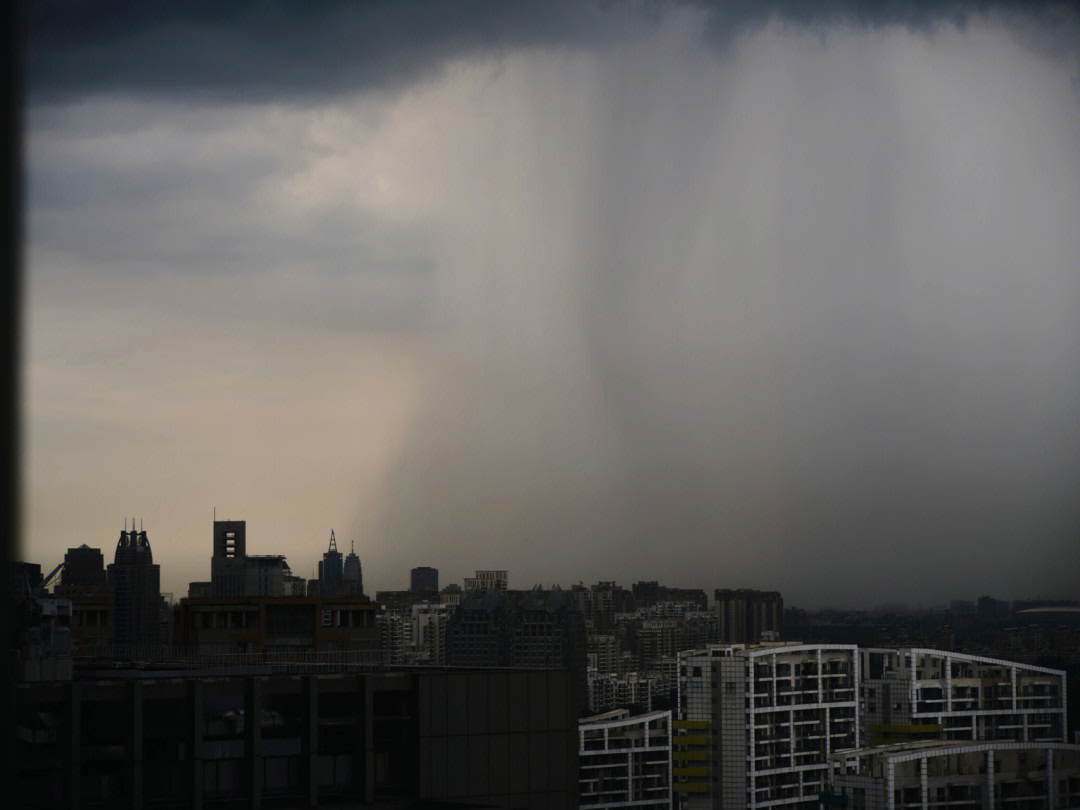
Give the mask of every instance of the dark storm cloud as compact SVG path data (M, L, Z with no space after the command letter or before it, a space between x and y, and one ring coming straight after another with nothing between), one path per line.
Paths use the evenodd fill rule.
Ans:
M724 45L740 30L778 16L800 25L904 25L925 30L941 20L960 25L974 13L1023 10L1023 17L1059 15L1063 4L973 0L944 0L926 3L792 0L716 2L577 2L509 3L492 0L375 3L333 2L174 2L142 3L129 0L78 3L67 0L46 0L28 5L29 84L33 100L70 98L84 93L177 94L211 100L313 99L335 93L400 87L441 66L447 59L484 50L536 46L570 47L623 41L644 35L660 16L678 7L696 8L709 16L704 37ZM1060 30L1047 38L1048 48L1061 39Z
M693 44L702 19L689 20L685 36L611 52L586 76L568 68L549 79L569 88L591 83L584 124L567 110L543 109L536 118L558 122L575 162L573 180L523 177L537 199L560 195L588 201L550 227L574 248L573 291L546 305L527 279L552 268L499 265L524 291L498 305L506 321L575 312L579 336L550 336L549 355L576 357L577 371L547 380L523 351L520 366L493 364L467 375L435 374L416 430L391 480L387 541L416 550L427 564L445 565L464 548L476 565L521 569L525 584L569 577L661 578L686 585L779 587L798 603L871 603L886 593L915 602L986 590L1001 593L1073 592L1078 585L1080 452L1075 394L1080 388L1080 328L1067 313L1080 303L1079 240L1066 223L1080 212L1077 102L1062 65L1050 68L984 18L945 26L940 38L890 31L887 38L833 30L825 43L799 26L752 34L721 66ZM524 330L499 329L500 351ZM527 139L506 146L510 155L537 148ZM511 171L492 156L492 173Z
M70 280L89 276L115 298L129 284L167 281L193 297L153 303L192 321L265 319L350 335L394 329L419 394L386 469L378 535L364 542L365 564L393 587L413 564L436 564L453 578L471 567L509 567L514 586L592 578L657 579L688 586L779 587L796 605L978 596L1071 595L1080 584L1080 414L1080 280L1077 15L1063 6L993 3L471 4L38 4L30 34L30 233L52 304L77 305L86 293ZM440 69L456 57L476 57L460 71ZM277 105L302 111L275 119Z

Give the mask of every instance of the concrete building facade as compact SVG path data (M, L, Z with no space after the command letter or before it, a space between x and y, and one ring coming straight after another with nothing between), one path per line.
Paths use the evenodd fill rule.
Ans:
M833 753L830 762L830 786L821 798L823 806L841 805L853 810L1057 810L1080 807L1080 745L1051 742L973 742L923 741L871 747Z
M369 652L377 656L380 648L379 633L375 620L375 605L365 597L239 597L223 599L182 598L177 610L177 644L200 654L231 655L273 652L284 653L333 652Z
M865 740L872 744L931 738L966 740L1068 741L1065 671L991 658L924 648L864 648L859 651L862 676L860 695Z
M719 635L719 640L723 642L746 643L755 643L771 637L778 639L782 633L783 601L781 593L741 589L737 590L717 589L714 593Z
M8 795L13 807L165 810L180 807L413 807L577 808L578 776L577 763L578 729L566 670L432 671L357 671L336 674L260 672L202 677L158 672L151 680L130 671L100 672L93 679L17 685L15 755Z
M825 788L829 757L832 751L859 746L857 685L859 681L857 649L852 645L802 644L762 644L758 645L715 645L679 654L678 716L673 741L674 788L678 807L735 810L772 807L817 808L818 794Z
M668 810L671 806L671 711L661 711L631 716L623 709L581 719L578 726L579 740L579 807L583 810L599 810L603 808L635 808L639 810Z

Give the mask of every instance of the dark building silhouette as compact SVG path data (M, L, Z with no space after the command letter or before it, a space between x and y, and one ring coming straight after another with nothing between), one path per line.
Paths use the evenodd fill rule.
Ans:
M376 606L364 596L292 596L276 597L185 598L180 601L176 618L177 643L199 653L220 654L359 652L371 653L373 662L379 654L379 635L375 623Z
M363 591L362 568L359 557L355 553L353 544L351 542L350 547L350 553L345 557L342 576L345 587L345 592L351 595L361 595Z
M69 548L64 559L64 567L60 575L60 580L55 592L59 595L71 597L80 596L99 596L107 594L108 586L103 554L100 549L90 547L84 544L77 548Z
M741 589L737 590L717 589L715 595L719 638L720 642L745 643L755 643L767 638L766 634L773 635L777 641L782 631L783 601L780 593Z
M295 669L277 672L263 668L198 676L183 670L159 672L151 679L131 670L96 670L90 682L19 683L14 720L18 742L6 788L12 807L63 808L234 808L367 807L406 810L425 808L569 808L578 806L578 730L567 670L448 670L439 668L405 671L321 670L312 666L298 676Z
M978 599L977 606L978 614L980 618L992 618L1006 616L1010 613L1010 603L1006 600L998 600L987 596L983 596Z
M214 521L213 554L211 561L211 582L191 582L188 597L205 598L277 597L304 595L306 591L306 580L293 575L284 555L247 555L246 550L246 521Z
M103 554L100 550L85 545L67 550L59 582L55 589L56 595L71 600L71 629L74 655L89 655L113 644L115 633L113 625L113 595L108 583Z
M447 663L452 666L504 667L509 665L510 655L509 646L511 631L510 604L507 592L496 590L477 590L466 592L449 620L447 630Z
M708 598L704 590L698 589L685 589L659 585L657 581L642 581L632 585L633 604L635 608L647 607L662 602L691 602L695 604L702 610L707 609Z
M430 567L416 567L411 570L410 583L410 590L414 592L438 592L438 570Z
M43 578L41 564L10 560L9 565L9 589L8 593L11 600L17 600L29 598L41 585Z
M466 590L447 625L447 662L449 666L510 667L544 668L563 667L572 670L575 705L580 712L587 703L587 642L584 618L569 595L558 588L545 592L538 587L528 592L510 592L493 589Z
M375 595L375 601L384 607L387 611L395 613L408 613L413 605L434 601L432 597L438 595L431 595L407 590L405 591L378 591Z
M114 561L107 569L107 581L112 594L114 642L119 645L153 645L160 643L160 627L162 603L160 588L160 567L153 563L151 549L145 531L133 529L122 531L117 544Z
M321 595L326 596L337 595L340 591L343 578L343 558L337 547L334 533L331 529L328 551L323 554L323 560L318 563L318 571L319 591Z
M238 597L244 595L244 573L246 553L246 521L215 521L213 527L213 555L211 561L211 594L215 597Z

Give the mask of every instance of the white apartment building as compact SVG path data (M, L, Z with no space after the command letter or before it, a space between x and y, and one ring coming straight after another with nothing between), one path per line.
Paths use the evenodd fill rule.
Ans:
M1080 745L1051 742L1002 741L990 742L921 741L878 746L832 753L830 764L830 786L821 798L821 807L842 806L852 810L1055 810L1080 807Z
M441 666L446 664L446 637L449 618L453 611L452 606L436 603L411 605L410 624L410 638L405 651L405 662L410 663Z
M967 740L1067 741L1065 671L1002 660L932 649L912 648L891 649L865 648L859 651L861 678L860 698L864 740L872 744L927 738Z
M671 761L671 711L659 711L631 717L625 708L579 720L579 807L583 810L593 810L601 808L633 808L637 810L669 810L672 800Z
M411 606L408 613L385 610L376 616L376 624L379 629L381 646L386 662L392 665L446 665L446 640L448 621L454 609L448 605L424 603Z
M651 710L654 699L667 694L668 690L660 678L635 672L631 672L620 675L613 673L600 673L590 668L588 672L588 702L589 710L595 712L603 712L615 709L625 709L636 705Z
M714 644L698 650L679 652L678 711L673 740L673 788L678 808L721 808L725 810L752 810L758 808L817 808L819 793L825 789L830 754L836 750L859 747L859 659L855 645L779 643Z

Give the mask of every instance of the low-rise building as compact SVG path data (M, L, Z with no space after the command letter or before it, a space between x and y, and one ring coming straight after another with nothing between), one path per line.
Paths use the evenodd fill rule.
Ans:
M195 599L182 599L177 610L177 643L200 654L234 654L276 652L327 652L366 651L377 653L379 649L379 632L375 622L375 605L364 596L351 597L246 597Z
M468 591L473 590L493 590L506 591L508 588L508 572L505 570L476 570L474 577L466 577L464 580L464 590Z

